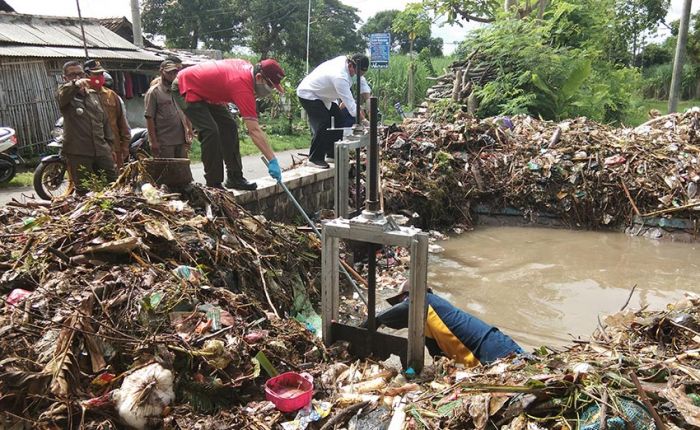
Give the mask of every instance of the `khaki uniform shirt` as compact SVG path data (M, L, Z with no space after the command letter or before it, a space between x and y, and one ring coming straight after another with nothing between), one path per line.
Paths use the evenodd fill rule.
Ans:
M115 152L118 150L123 154L128 153L130 144L131 134L123 107L118 95L112 90L103 86L98 93L104 110L108 117L110 128L115 139L113 145Z
M155 125L155 131L158 142L161 146L166 146L181 145L186 143L185 128L184 124L186 120L184 114L174 101L172 97L171 88L161 82L150 87L145 96L145 118L153 118Z
M96 157L101 156L113 157L111 144L113 139L107 116L102 107L99 96L93 90L88 90L84 96L78 92L80 88L72 82L61 84L58 89L57 99L59 107L64 119L64 132L63 153L70 155L76 155Z

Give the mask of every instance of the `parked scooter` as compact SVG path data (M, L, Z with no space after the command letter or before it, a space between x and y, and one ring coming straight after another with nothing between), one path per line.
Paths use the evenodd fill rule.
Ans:
M17 140L15 130L8 127L0 127L0 183L5 183L10 181L15 176L17 166L23 161L17 152Z
M67 166L64 158L61 153L63 145L63 116L56 121L52 135L53 139L47 146L56 153L44 157L34 172L33 183L35 191L39 197L45 200L50 200L54 198L72 193L73 186L67 173ZM147 129L143 128L133 128L131 131L131 137L128 161L140 160L151 157Z

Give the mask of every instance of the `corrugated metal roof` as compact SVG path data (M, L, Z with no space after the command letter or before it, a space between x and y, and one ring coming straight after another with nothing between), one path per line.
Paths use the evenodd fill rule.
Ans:
M198 64L204 62L211 61L217 59L208 56L194 53L190 51L182 50L175 50L152 48L143 48L147 51L155 54L159 56L160 58L165 59L168 55L172 55L178 57L186 66Z
M50 46L82 47L82 41L80 25L78 19L66 17L51 17L6 13L0 13L0 42L27 45ZM94 21L84 20L85 39L88 47L137 50L136 46Z
M80 58L84 57L84 48L60 47L13 46L0 46L0 56L21 57L65 58ZM143 61L159 62L163 60L156 55L143 51L130 51L87 48L91 58L108 59L133 60Z

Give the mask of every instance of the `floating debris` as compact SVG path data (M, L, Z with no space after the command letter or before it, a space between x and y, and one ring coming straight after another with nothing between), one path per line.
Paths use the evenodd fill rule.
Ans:
M527 218L546 216L559 218L570 227L591 229L624 228L635 219L676 218L696 220L700 209L697 190L700 179L700 110L696 109L682 114L673 114L655 118L635 128L612 128L580 117L561 122L542 121L525 116L508 117L508 127L501 118L476 119L460 111L448 120L422 118L405 120L401 130L393 130L387 137L383 154L382 175L385 206L389 212L404 214L421 227L447 230L453 227L471 227L477 207L483 206L494 212L513 210Z

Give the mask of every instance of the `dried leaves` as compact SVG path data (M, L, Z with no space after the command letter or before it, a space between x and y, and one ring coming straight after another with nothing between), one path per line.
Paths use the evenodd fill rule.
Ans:
M402 131L391 132L385 142L383 172L385 204L392 212L420 215L422 227L442 228L461 223L469 226L475 213L507 214L514 209L522 216L555 216L574 227L597 228L626 226L637 212L650 218L663 216L694 219L700 206L697 190L700 173L698 134L700 130L700 110L670 115L633 129L623 128L616 129L581 118L554 123L523 116L478 120L460 112L448 122L433 122L427 119L405 120Z
M5 294L19 287L29 292L0 312L0 394L0 410L14 414L5 416L11 422L37 422L33 427L78 428L82 418L85 428L113 428L120 424L115 395L108 395L156 360L173 381L177 398L187 403L174 405L182 422L197 421L197 406L234 408L240 401L235 390L249 391L261 372L253 357L261 351L281 370L296 369L309 359L320 360L326 353L319 341L298 322L270 318L273 308L281 314L291 311L295 291L316 298L315 275L320 262L317 239L287 227L255 218L235 203L228 193L194 186L177 195L152 190L147 199L127 183L93 196L69 199L49 205L18 204L0 209L0 290ZM145 384L134 404L145 405L155 384ZM161 413L147 414L133 422L162 421ZM234 417L229 421L241 423L246 418ZM121 421L131 421L125 414L121 412Z

